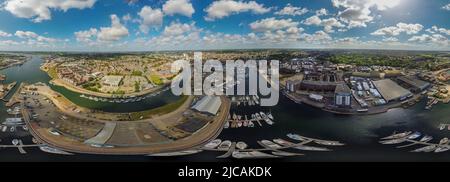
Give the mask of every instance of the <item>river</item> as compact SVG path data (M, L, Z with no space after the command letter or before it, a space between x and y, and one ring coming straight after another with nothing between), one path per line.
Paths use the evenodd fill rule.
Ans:
M250 114L258 111L271 111L275 118L273 126L264 125L263 127L230 129L225 129L218 138L236 141L245 141L252 148L260 148L255 141L263 139L286 138L286 134L290 132L310 137L333 140L338 140L348 145L340 147L331 147L333 152L303 152L306 156L280 158L275 161L415 161L450 161L450 152L438 153L412 153L407 151L418 148L419 146L400 149L390 145L382 145L378 143L379 138L386 136L395 131L403 131L407 130L416 131L433 136L435 143L444 137L450 137L450 131L446 130L441 131L436 128L441 123L450 123L450 104L436 104L431 111L424 110L425 100L407 109L398 108L382 114L363 116L346 116L331 114L309 106L295 103L281 95L278 105L273 107L233 107L230 112L240 114ZM214 152L202 152L191 156L164 158L160 157L128 156L104 156L80 154L72 156L64 156L45 153L36 148L26 148L28 154L22 155L15 149L0 149L0 161L227 161L236 159L216 159L215 157L223 153ZM51 87L60 92L74 102L83 106L115 112L135 111L159 106L177 99L169 91L158 97L153 97L139 103L128 103L131 105L105 103L101 104L80 97L75 93L59 87ZM6 83L14 81L31 83L38 82L49 82L49 76L38 69L42 61L39 56L33 56L32 60L21 66L11 67L0 72L7 75ZM12 138L22 137L25 143L31 143L30 138L26 132L19 131L14 133L7 132L0 134L3 144L10 144ZM0 103L0 119L2 122L7 115L3 103Z

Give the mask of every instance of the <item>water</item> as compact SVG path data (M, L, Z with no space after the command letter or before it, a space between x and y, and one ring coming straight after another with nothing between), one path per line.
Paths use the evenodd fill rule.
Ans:
M246 107L232 108L231 112L248 115L261 111L271 111L275 119L275 125L269 126L263 123L264 127L229 129L225 129L218 138L236 141L244 141L249 144L249 148L260 148L255 141L263 139L286 138L286 134L290 132L310 137L323 139L338 140L348 145L341 147L331 147L334 152L302 152L306 156L280 158L273 160L282 161L413 161L450 161L450 152L438 153L413 153L407 152L420 146L398 149L393 145L382 145L378 143L379 138L389 135L393 132L406 130L417 131L433 136L433 142L437 143L439 139L450 136L450 131L446 130L442 131L436 129L440 123L450 123L450 104L436 104L431 111L424 110L425 100L408 109L397 108L381 114L364 116L342 116L324 112L318 109L301 104L297 104L281 96L279 104L274 107ZM29 153L23 156L15 149L0 149L0 161L227 161L236 159L216 159L215 157L222 154L217 152L203 152L189 156L165 158L161 157L127 156L105 156L78 154L74 156L64 156L45 153L36 148L25 150ZM7 81L48 82L49 78L46 74L39 70L40 59L34 56L33 60L20 67L14 67L0 72L9 76ZM30 138L26 132L19 131L13 135L8 132L0 134L4 144L10 144L12 138L23 137L26 143L31 143ZM121 110L124 104L104 106L92 106L104 109ZM70 96L71 92L64 89L62 93L71 100L79 104L79 96ZM3 122L6 113L2 103L0 103L0 118ZM170 99L164 100L168 95L148 99L148 103L155 99L163 99L163 102L170 102ZM131 107L144 108L148 104L134 103ZM89 100L85 104L90 105ZM61 89L52 87L56 90Z

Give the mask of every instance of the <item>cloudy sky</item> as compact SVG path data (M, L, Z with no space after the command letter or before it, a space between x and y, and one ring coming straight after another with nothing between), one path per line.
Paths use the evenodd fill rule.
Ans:
M379 49L438 50L450 50L450 0L252 0L91 0L0 0L0 51L136 51L214 49L265 48L356 48Z

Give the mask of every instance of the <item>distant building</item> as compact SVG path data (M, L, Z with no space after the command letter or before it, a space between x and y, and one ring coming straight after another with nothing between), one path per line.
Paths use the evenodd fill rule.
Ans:
M351 101L352 93L350 88L345 84L340 84L336 86L335 93L334 102L335 100L335 105L339 107L351 107Z
M113 76L109 75L111 76L106 76L102 78L102 81L103 85L109 86L113 86L118 87L123 78L123 76Z

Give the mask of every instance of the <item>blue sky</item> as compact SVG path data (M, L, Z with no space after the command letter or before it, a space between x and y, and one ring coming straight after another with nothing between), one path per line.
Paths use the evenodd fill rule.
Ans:
M430 50L450 50L450 1L446 0L275 0L216 0L63 0L2 0L0 7L0 50L29 51L142 51L165 50L222 49L257 48L352 48Z

